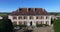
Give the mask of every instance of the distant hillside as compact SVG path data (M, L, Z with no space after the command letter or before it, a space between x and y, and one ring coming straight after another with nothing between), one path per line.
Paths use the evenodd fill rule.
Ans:
M47 12L51 15L60 15L60 12ZM4 16L9 14L11 13L5 12L0 12L0 16Z
M60 12L47 12L51 15L60 15Z
M0 14L11 14L8 12L0 12Z
M0 16L6 16L11 13L4 12L0 12Z

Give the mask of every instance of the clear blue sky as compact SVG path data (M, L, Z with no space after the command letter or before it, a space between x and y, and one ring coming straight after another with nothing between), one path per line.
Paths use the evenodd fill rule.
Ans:
M14 11L20 7L23 8L21 7L29 8L27 7L38 8L44 8L49 12L60 12L60 0L0 0L0 12L10 12Z

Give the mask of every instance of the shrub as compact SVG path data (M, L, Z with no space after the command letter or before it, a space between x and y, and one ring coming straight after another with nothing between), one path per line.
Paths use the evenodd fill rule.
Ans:
M13 25L13 27L19 26L17 25Z
M47 24L43 24L43 26L50 26Z
M19 25L19 27L26 27L28 25Z
M42 27L44 25L40 24L36 24L37 27Z
M21 28L27 27L27 25L22 25L22 24L18 26Z

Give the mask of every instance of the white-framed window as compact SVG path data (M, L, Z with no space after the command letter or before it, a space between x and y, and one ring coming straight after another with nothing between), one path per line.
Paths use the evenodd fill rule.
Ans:
M49 19L49 16L46 16L46 19Z
M18 19L22 19L22 16L19 16Z
M13 19L17 19L17 17L15 16L13 16Z
M44 19L44 16L36 16L36 19Z
M17 22L15 21L14 20L13 25L17 25Z
M27 16L24 16L24 19L27 19Z
M40 19L44 19L44 16L40 16L39 20Z
M50 23L48 22L50 21L46 21L46 24Z
M19 25L23 24L22 23L22 21L19 21Z
M38 21L36 21L36 24L38 24Z
M35 17L31 16L30 15L29 19L33 19Z
M24 21L24 25L27 25L27 23L28 22Z
M39 19L37 15L36 19Z

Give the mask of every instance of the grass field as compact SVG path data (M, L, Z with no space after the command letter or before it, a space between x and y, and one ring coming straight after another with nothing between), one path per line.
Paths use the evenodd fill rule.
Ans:
M0 14L0 16L7 16L7 14Z

